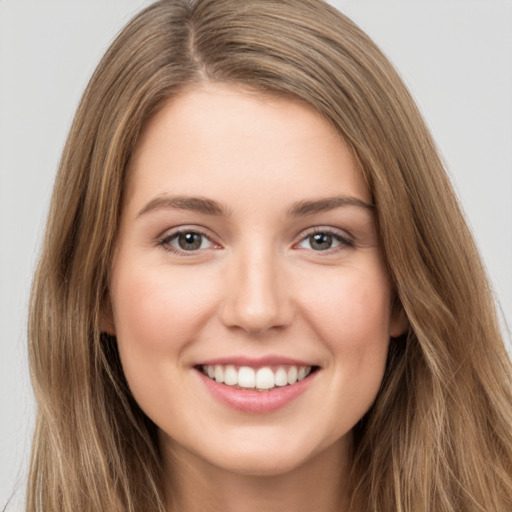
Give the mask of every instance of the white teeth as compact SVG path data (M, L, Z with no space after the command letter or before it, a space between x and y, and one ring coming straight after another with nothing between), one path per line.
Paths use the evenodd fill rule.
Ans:
M214 373L215 379L216 381L221 383L224 382L224 373L223 369L221 365L215 365L214 369Z
M282 387L288 385L292 385L302 380L311 373L312 366L296 366L292 365L286 368L281 366L274 370L269 367L262 367L257 370L247 366L243 366L238 369L233 365L206 365L201 368L202 372L210 378L220 383L223 383L229 386L237 386L241 388L251 389L266 390L272 389L277 386Z
M259 369L256 374L256 388L261 389L270 389L274 387L274 382L275 380L273 371L269 368L265 367Z
M286 386L288 383L286 370L284 368L280 367L276 372L274 377L275 385L278 386Z
M247 367L241 367L238 372L238 386L245 388L254 388L256 385L256 377L254 369Z
M238 374L234 366L233 365L229 365L225 367L224 376L224 383L227 385L236 385L238 381Z
M291 366L288 371L287 376L287 381L289 385L293 384L297 381L297 377L298 373L297 367L293 366Z

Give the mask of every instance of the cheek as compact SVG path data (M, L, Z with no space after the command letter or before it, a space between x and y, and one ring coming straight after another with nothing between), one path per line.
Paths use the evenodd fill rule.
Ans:
M212 287L208 289L201 285L205 276L186 271L172 272L170 268L164 265L151 266L124 261L116 266L111 282L112 305L116 336L123 370L129 386L136 400L147 415L152 418L158 418L162 411L174 406L178 412L182 400L190 400L185 389L170 404L168 393L161 391L181 389L180 379L185 368L185 364L182 354L190 343L194 342L214 304Z
M167 267L161 265L152 267L132 265L118 265L111 284L115 330L122 362L127 377L146 370L151 371L151 364L155 369L169 361L179 364L179 356L189 343L193 342L214 305L214 291L204 286L204 279L196 272L173 272Z
M339 417L343 417L350 428L364 415L373 403L380 387L384 373L389 343L390 299L390 287L386 274L377 267L377 271L353 272L341 272L329 279L321 294L311 298L308 307L310 324L315 332L315 336L322 341L331 356L325 365L331 370L332 380L330 388L331 399L338 412L334 417L333 430L337 431L340 426L336 423Z
M321 334L321 338L327 341L333 353L348 351L360 352L369 347L386 344L389 339L390 315L390 287L386 274L378 267L373 271L363 271L339 272L326 281L320 293L309 296L304 302L308 301L307 309L311 323Z

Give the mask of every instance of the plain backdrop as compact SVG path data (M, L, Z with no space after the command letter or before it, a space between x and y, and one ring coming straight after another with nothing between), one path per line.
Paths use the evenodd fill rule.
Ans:
M79 98L97 62L119 29L148 1L138 0L0 0L0 511L14 492L14 498L7 510L21 510L34 410L27 368L25 324L29 290L58 159ZM340 0L332 2L370 34L394 63L412 91L436 139L481 251L507 322L511 324L512 312L512 2L508 0Z

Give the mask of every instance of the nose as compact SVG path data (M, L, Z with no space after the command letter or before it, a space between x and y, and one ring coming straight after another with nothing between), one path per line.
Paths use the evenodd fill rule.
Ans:
M223 323L229 328L238 328L252 335L260 335L271 330L279 330L288 326L292 321L294 314L293 303L282 267L277 256L273 255L271 250L267 249L254 250L249 249L233 257L228 266L225 293L225 297L220 309L220 316Z

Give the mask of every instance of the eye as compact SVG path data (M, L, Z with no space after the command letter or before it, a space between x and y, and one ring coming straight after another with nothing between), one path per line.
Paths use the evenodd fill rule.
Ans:
M159 243L165 249L174 252L193 252L214 247L215 245L205 234L194 230L181 230L164 237Z
M302 249L309 249L315 251L325 251L345 247L353 247L353 242L337 233L327 230L322 230L311 233L299 242L298 247Z

